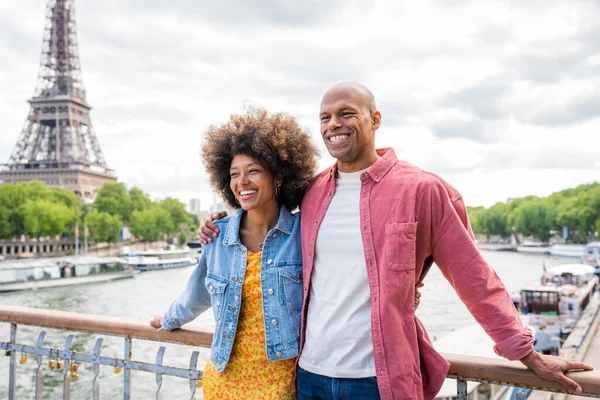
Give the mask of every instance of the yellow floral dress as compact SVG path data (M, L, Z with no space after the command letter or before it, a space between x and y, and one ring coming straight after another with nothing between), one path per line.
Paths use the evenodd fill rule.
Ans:
M262 253L253 253L248 250L248 256L246 272L242 290L242 301L236 334L229 361L223 373L219 374L213 363L209 360L206 365L202 381L205 400L237 400L242 399L279 400L283 399L288 400L295 399L295 358L286 360L274 361L268 361L265 348L265 341L264 318L260 274Z

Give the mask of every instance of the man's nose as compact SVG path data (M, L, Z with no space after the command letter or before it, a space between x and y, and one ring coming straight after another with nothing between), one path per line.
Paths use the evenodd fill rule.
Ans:
M328 128L329 130L333 130L338 128L341 127L341 119L336 116L332 116L329 122Z

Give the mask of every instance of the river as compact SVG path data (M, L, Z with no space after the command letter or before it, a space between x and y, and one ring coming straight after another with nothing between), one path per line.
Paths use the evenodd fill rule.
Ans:
M147 272L130 279L106 283L42 290L34 292L18 292L0 295L0 304L60 310L149 320L153 315L162 313L185 285L194 267L172 270ZM422 289L422 301L417 313L425 325L432 339L439 338L452 331L475 322L452 288L437 268L433 266ZM492 265L510 292L516 291L525 283L538 283L544 263L549 267L560 263L579 262L578 260L536 255L527 255L515 252L494 252L488 251L483 253L488 262ZM101 399L122 398L123 372L118 375L109 367L100 367ZM155 399L156 384L154 375L132 371L132 399ZM36 364L33 357L29 357L29 362L24 365L18 365L17 374L19 388L17 398L31 398ZM93 375L91 365L82 364L79 368L79 380L72 383L72 400L90 399ZM62 399L60 393L64 371L60 372L47 370L47 360L44 360L44 399ZM164 400L189 398L189 381L178 378L163 377ZM166 344L165 365L187 368L193 347ZM155 362L156 352L162 343L133 340L133 358L138 361ZM113 357L123 357L123 339L105 336L101 355ZM80 333L76 335L73 347L76 351L92 352L97 335ZM34 344L41 328L20 326L17 338L19 343ZM8 357L0 357L0 398L7 398ZM49 329L44 345L63 348L67 333ZM210 309L191 324L200 326L214 325ZM4 342L9 340L9 324L0 324L0 336ZM202 349L198 366L203 367L208 355L208 349ZM195 397L201 399L201 394Z

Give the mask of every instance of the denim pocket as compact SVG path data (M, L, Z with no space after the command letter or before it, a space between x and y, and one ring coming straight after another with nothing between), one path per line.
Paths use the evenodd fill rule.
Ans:
M278 272L279 276L279 292L280 304L287 307L292 332L299 336L300 323L300 319L303 301L303 291L302 264L298 265L290 265L285 267L279 268Z
M416 236L417 222L410 222L408 223L393 223L385 224L385 249L387 260L387 265L390 270L397 271L414 270L416 265Z
M213 310L215 321L218 322L221 318L224 308L225 304L225 291L228 284L227 281L208 275L205 280L205 285L207 290L210 295L211 303Z

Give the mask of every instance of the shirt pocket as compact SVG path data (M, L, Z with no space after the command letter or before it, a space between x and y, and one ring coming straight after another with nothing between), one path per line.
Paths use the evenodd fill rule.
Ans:
M387 264L389 269L395 271L407 271L415 269L416 261L416 234L417 222L409 222L407 223L393 223L385 224L385 252L387 259Z
M214 315L215 321L218 322L221 318L224 308L225 304L225 293L228 282L225 280L208 275L205 279L205 285L210 297Z

